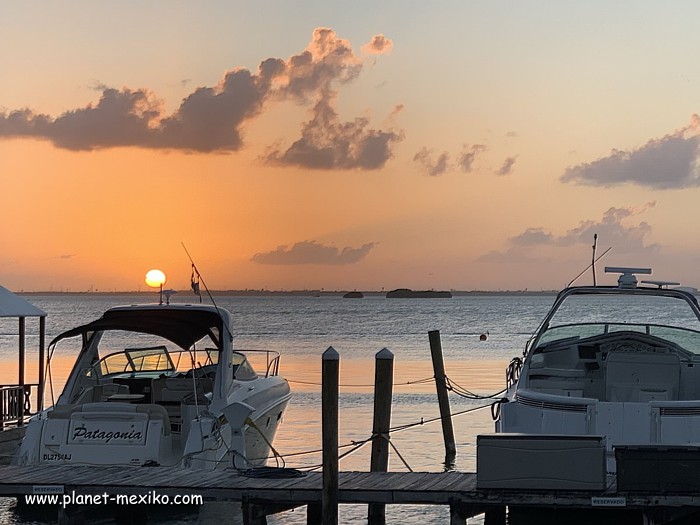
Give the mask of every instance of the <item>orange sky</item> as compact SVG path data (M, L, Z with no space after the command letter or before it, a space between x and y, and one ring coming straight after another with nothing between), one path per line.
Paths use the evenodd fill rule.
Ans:
M145 271L157 266L169 275L168 287L188 288L191 267L181 243L186 245L211 288L323 289L549 289L562 287L590 262L593 233L598 233L600 249L614 248L601 264L655 267L654 277L697 286L699 240L694 231L698 194L697 152L700 72L693 52L700 37L691 25L700 8L688 2L671 11L652 3L635 4L634 12L600 1L577 6L509 3L500 7L442 0L428 8L397 1L330 6L325 3L210 2L205 5L159 1L113 6L74 0L54 6L11 0L3 4L3 16L16 21L0 33L0 62L5 65L0 91L0 204L5 222L0 231L0 283L13 290L143 290Z

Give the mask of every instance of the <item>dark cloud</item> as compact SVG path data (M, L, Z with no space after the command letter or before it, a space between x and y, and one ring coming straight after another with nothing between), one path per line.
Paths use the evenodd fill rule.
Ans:
M246 70L228 72L218 88L199 88L185 99L173 115L164 117L162 103L146 90L138 90L105 88L97 104L69 111L54 119L46 115L35 115L29 109L0 115L0 137L32 137L51 140L57 147L73 150L91 150L105 148L131 146L158 149L177 149L205 152L218 150L231 151L238 149L243 145L239 129L243 122L261 111L266 91L260 87L259 78L254 77Z
M374 246L374 243L367 243L358 248L345 247L341 250L333 246L325 246L312 241L304 241L294 244L290 249L286 246L280 246L273 251L255 254L251 260L257 263L275 265L300 265L304 264L327 265L343 265L356 263L364 259Z
M476 157L481 153L487 150L487 146L480 144L469 146L465 144L459 157L457 163L462 171L468 173L472 172Z
M497 175L501 176L505 176L511 174L513 170L514 165L517 159L517 156L512 156L505 159L500 168L496 171Z
M594 234L598 234L600 241L606 245L614 248L615 253L638 254L648 254L656 251L660 248L658 244L648 244L647 239L653 229L647 222L643 221L636 224L626 224L631 219L654 207L656 202L650 202L637 209L629 207L616 208L612 207L605 212L600 220L588 220L582 221L575 227L568 230L563 235L556 235L541 228L528 228L523 232L509 239L509 245L505 252L491 252L481 256L480 260L493 262L524 257L535 248L550 247L567 247L584 244L591 244Z
M433 176L438 176L444 174L449 168L449 153L445 151L436 156L433 150L423 147L419 152L414 155L413 161L420 163L428 175Z
M362 117L349 122L341 122L329 98L323 98L314 107L312 119L304 124L300 138L284 151L274 148L267 152L264 160L269 163L283 165L294 165L312 169L355 169L370 170L382 168L393 155L391 146L403 139L403 132L377 130L369 128L369 119Z
M266 103L272 100L290 100L314 106L314 117L302 128L302 137L284 153L274 152L272 160L279 164L292 164L310 167L377 169L392 157L391 146L402 139L402 132L371 129L365 117L341 123L332 105L335 97L334 85L347 83L355 79L362 69L362 63L346 40L337 37L330 28L316 28L310 43L304 51L285 60L274 58L264 59L256 72L241 68L227 72L216 87L198 87L183 100L179 108L170 115L165 115L164 104L146 89L112 88L98 85L102 95L97 103L69 111L57 117L35 113L28 109L0 113L0 138L31 137L50 141L58 147L74 150L87 150L130 146L157 149L170 149L201 152L234 152L243 146L242 130L245 124L264 110ZM392 42L379 34L370 44L376 53L390 49Z
M657 189L669 189L700 186L700 173L698 169L698 156L700 117L693 115L689 126L680 129L659 139L652 139L640 148L629 151L613 150L610 155L590 162L567 168L561 181L594 186L611 186L626 183L631 183Z

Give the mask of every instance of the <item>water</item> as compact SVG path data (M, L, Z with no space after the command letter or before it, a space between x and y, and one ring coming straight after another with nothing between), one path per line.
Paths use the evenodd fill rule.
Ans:
M522 353L527 340L553 302L553 296L466 296L445 299L387 299L377 296L346 300L338 296L306 297L279 296L259 297L215 297L218 305L232 312L234 321L234 346L241 349L267 349L282 352L281 373L289 380L294 394L274 445L289 467L305 469L317 466L321 460L320 450L321 404L321 355L330 345L340 353L340 435L341 453L352 449L352 443L364 441L371 436L373 401L374 355L385 347L395 355L392 427L416 424L407 429L392 433L392 442L413 471L443 471L445 454L440 422L419 425L420 420L429 421L439 415L427 334L432 330L440 330L447 377L457 384L477 394L489 395L505 387L505 367L511 358ZM29 301L47 312L47 341L67 329L97 318L111 305L144 303L144 295L72 295L28 296ZM475 435L493 430L489 401L470 400L451 394L457 448L456 470L475 471ZM387 507L387 524L433 524L450 522L448 508L400 505ZM16 323L0 321L0 357L9 359L3 367L6 380L13 380L16 343ZM340 470L369 470L370 452L369 443L340 460ZM341 505L341 523L366 523L367 506ZM58 350L53 373L54 384L60 385L75 358ZM306 524L305 510L299 509L268 518L270 524ZM13 503L6 499L0 507L0 523L33 524L16 516L12 510ZM38 322L27 320L28 349L36 348ZM397 454L390 453L390 471L407 471ZM195 515L161 521L165 523L191 524L200 522ZM27 354L28 380L35 374L35 353ZM175 295L172 302L188 302L194 299ZM488 332L488 339L480 342L479 335Z

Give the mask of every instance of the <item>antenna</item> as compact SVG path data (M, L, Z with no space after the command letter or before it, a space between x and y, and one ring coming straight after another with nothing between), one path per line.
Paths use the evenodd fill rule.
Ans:
M595 256L596 253L597 241L598 236L597 233L593 235L595 236L594 237L592 249L592 260L591 264L593 281L593 286L595 287L597 285L596 280Z
M591 269L591 265L589 265L567 284L566 288L568 288L584 274L590 267ZM597 262L605 256L605 255L612 250L612 247L608 247L601 255L594 259L593 263Z
M183 241L181 243L191 263L193 272L192 279L192 287L196 294L200 296L200 303L201 301L201 295L197 292L199 292L199 281L203 285L211 302L218 312L219 308L214 299L202 276L201 275ZM224 329L232 340L233 336L228 327L224 322ZM196 273L196 281L194 279Z

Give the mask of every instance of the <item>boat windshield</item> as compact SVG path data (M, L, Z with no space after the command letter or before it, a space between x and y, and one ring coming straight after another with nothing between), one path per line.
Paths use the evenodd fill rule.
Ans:
M86 371L85 377L129 376L158 376L162 374L169 375L204 368L218 363L219 352L214 349L196 350L168 350L165 345L152 347L128 349L110 354L101 359Z
M537 347L564 339L584 339L605 334L623 331L633 331L658 337L670 341L695 354L700 354L700 322L688 302L679 297L626 294L587 294L569 296L562 303L541 332L536 342Z

